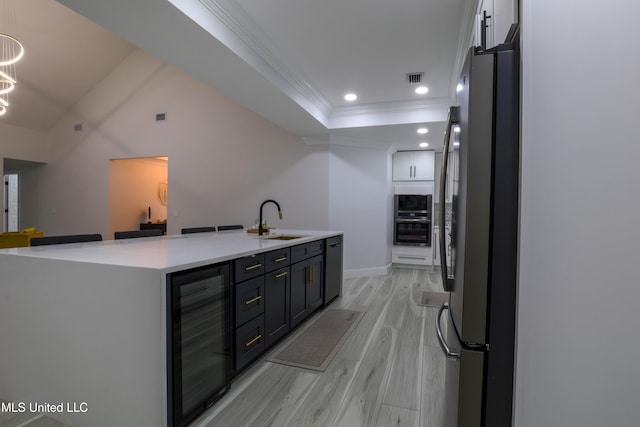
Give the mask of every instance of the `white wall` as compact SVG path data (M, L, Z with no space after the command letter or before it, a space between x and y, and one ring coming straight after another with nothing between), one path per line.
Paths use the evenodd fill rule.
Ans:
M640 367L638 361L640 350L640 276L638 266L640 250L640 232L638 227L640 168L640 145L635 128L638 118L640 55L635 43L640 39L640 3L633 0L613 0L606 2L587 2L575 0L522 0L523 89L522 197L515 427L559 426L566 427L640 426Z
M281 222L269 205L264 210L270 226L288 228L326 229L328 224L328 146L308 146L299 139L192 78L138 49L95 88L51 131L48 164L36 169L27 180L31 187L31 202L40 208L32 210L28 222L50 234L101 232L107 239L108 210L109 160L115 158L169 156L168 234L177 234L182 227L239 223L249 227L257 217L260 202L271 197L281 203L284 218ZM167 121L155 122L155 114L166 113ZM73 132L76 123L83 123L83 132Z
M37 162L47 162L47 157L46 145L47 141L47 133L35 130L10 125L0 122L0 158L8 158L22 160L27 160ZM10 111L5 114L9 115Z
M386 148L367 147L331 144L329 168L329 229L344 231L344 259L345 277L353 277L367 275L384 274L391 263L390 255L391 241L390 226L392 218L392 192L390 175L391 167L391 156Z
M331 229L345 231L345 267L349 276L384 273L390 264L391 230L391 157L386 147L375 145L367 148L345 145L339 140L308 144L183 73L138 49L84 98L47 136L50 142L45 165L32 168L21 178L28 195L23 202L23 223L36 226L47 234L101 233L106 240L112 238L109 228L109 163L111 159L169 156L168 234L178 234L182 227L231 224L252 225L258 217L260 202L271 197L281 204L284 219L279 221L274 206L265 205L264 213L269 225L276 228ZM166 113L167 121L155 122L155 114ZM83 123L82 132L73 132L74 124Z

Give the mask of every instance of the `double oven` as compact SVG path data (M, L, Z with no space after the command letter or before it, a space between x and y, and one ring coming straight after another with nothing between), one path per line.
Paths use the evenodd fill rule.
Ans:
M425 246L431 246L432 224L432 195L406 194L396 194L394 197L394 245Z

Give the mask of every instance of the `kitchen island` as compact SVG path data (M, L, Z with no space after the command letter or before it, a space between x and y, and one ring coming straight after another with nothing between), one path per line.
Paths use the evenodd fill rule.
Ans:
M291 248L312 248L314 243L341 236L342 232L301 230L278 230L277 234L261 237L241 231L219 232L0 250L0 394L0 398L13 403L17 413L24 406L28 412L31 404L41 404L53 410L64 408L60 413L47 414L76 427L89 426L95 427L128 425L156 427L168 425L167 356L167 276L182 271L227 262L233 266L241 260Z

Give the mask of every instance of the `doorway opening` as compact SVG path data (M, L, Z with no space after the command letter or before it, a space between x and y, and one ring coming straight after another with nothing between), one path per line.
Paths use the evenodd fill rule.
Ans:
M156 157L114 159L110 160L109 171L108 239L112 239L115 231L137 230L145 228L159 228L166 232L167 218L168 174L168 156L158 156Z

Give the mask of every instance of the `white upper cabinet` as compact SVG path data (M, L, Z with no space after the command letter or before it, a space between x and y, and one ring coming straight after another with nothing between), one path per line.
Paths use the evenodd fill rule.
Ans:
M398 151L393 156L393 181L434 181L434 151Z
M510 28L513 23L518 22L518 15L517 0L480 0L478 4L478 8L476 16L475 46L481 46L483 41L482 28L486 27L486 38L485 47L489 49L504 42Z
M413 171L412 152L396 152L393 156L393 181L412 180L413 175Z
M415 165L414 172L414 180L434 180L434 164L435 160L433 151L419 151L415 152L413 157Z

